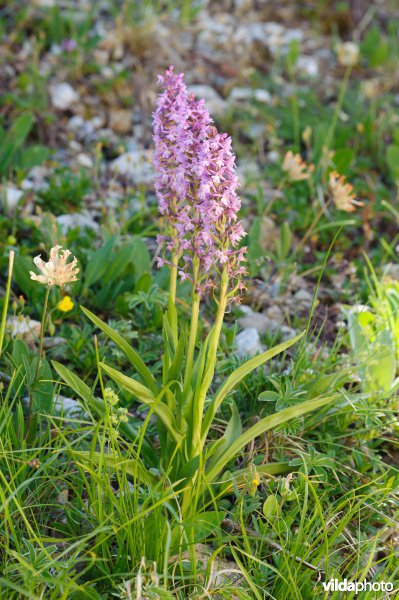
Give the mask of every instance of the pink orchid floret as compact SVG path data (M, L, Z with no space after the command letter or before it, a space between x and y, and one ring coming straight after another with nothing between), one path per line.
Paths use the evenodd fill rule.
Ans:
M181 276L185 273L187 278L192 271L194 258L199 262L199 271L202 278L200 287L203 291L211 288L209 276L205 281L205 275L212 272L220 272L226 267L232 289L242 289L241 278L245 271L245 248L237 248L246 233L237 218L241 203L237 194L238 184L235 168L235 157L231 148L231 138L225 133L219 133L214 125L202 99L198 100L188 93L182 74L176 74L171 66L163 76L159 76L159 82L164 90L158 99L154 120L155 163L156 175L155 184L160 214L164 216L167 226L166 235L159 239L165 250L179 257L182 264L179 272Z

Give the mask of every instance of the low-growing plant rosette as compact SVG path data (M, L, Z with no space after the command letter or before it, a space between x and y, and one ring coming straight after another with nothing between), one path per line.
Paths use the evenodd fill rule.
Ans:
M173 489L181 518L186 519L213 506L215 500L251 474L251 466L226 477L225 471L241 451L259 435L287 421L326 405L338 396L314 398L264 418L243 433L238 411L232 399L232 392L247 375L296 343L303 333L244 362L215 389L214 377L219 343L225 314L233 302L239 301L245 287L245 247L240 245L245 233L238 216L241 203L237 193L238 183L230 136L217 131L203 101L195 99L187 90L183 76L170 67L159 80L163 90L159 97L154 115L155 179L159 208L164 224L162 234L158 237L159 249L158 265L170 268L169 300L163 323L162 376L157 380L135 349L108 325L86 308L82 308L85 315L123 351L140 377L140 381L118 371L103 362L99 362L99 378L103 390L102 378L105 374L150 410L146 422L153 413L157 417L158 440L147 454L144 443L145 425L142 431L136 433L128 422L120 425L120 433L137 445L137 460L130 471L142 484L164 476ZM64 380L101 419L109 410L105 397L101 401L86 384L64 366L55 362L54 367ZM200 301L209 295L213 299L215 310L214 324L203 340L199 339ZM176 299L179 279L191 282L191 312L188 325L185 316L178 311ZM231 418L222 437L210 436L220 405L228 399L231 410ZM257 472L272 474L287 471L287 463L275 463L257 467Z

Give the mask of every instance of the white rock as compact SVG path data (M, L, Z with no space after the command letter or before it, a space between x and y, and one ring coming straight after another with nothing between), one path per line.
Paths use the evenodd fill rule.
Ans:
M274 320L279 321L281 322L283 318L283 314L282 311L279 306L275 305L270 306L265 312L267 317L270 319Z
M32 188L35 190L43 189L44 188L48 188L48 183L45 179L52 173L52 169L42 166L36 166L29 171L27 175L27 180L32 183Z
M267 316L261 313L255 312L251 310L251 312L247 312L246 316L243 317L238 320L239 326L244 330L248 329L255 328L260 335L265 334L270 328L270 321Z
M254 99L259 102L270 104L272 100L272 96L267 90L263 89L255 89L244 87L237 87L232 89L228 98L228 101L234 103L246 102Z
M123 135L127 134L131 132L132 126L132 114L131 110L125 109L111 109L109 114L110 128L115 132Z
M79 100L79 95L73 88L69 83L63 82L62 83L58 83L50 85L50 90L51 102L54 108L61 110L68 110L75 102Z
M86 121L79 115L75 115L69 119L68 124L68 128L75 132L78 132L84 125L87 121Z
M278 152L273 150L273 151L268 152L267 157L268 161L272 163L276 163L280 160L280 156Z
M241 305L239 305L239 311L245 315L251 315L255 312L253 310L250 306L243 304Z
M283 341L286 341L296 336L297 333L296 330L288 326L284 325L281 328L281 332Z
M227 104L214 88L208 85L204 84L197 85L192 85L188 87L189 92L193 93L196 97L201 99L205 99L206 104L207 108L211 115L220 115L224 113L227 108Z
M45 336L43 339L43 347L47 349L52 348L56 348L63 345L67 343L67 339L62 337L52 336Z
M68 124L68 129L74 132L79 140L83 141L92 141L95 137L95 132L104 125L104 119L100 116L96 116L89 120L85 120L79 115L75 115L69 119Z
M152 182L154 177L153 160L153 152L150 150L137 150L124 153L112 162L110 166L112 171L117 174L128 176L135 184L148 184Z
M75 140L70 140L69 143L69 147L72 151L77 152L81 150L82 148L81 144Z
M258 22L253 22L240 25L236 30L234 37L234 43L246 46L258 42L265 46L269 50L271 54L276 55L282 52L286 53L292 40L296 40L300 41L303 37L303 32L299 29L288 29L279 23L273 22L260 23Z
M317 60L310 56L300 56L297 61L296 68L302 73L310 77L316 77L319 73L319 65Z
M34 187L34 185L32 181L28 179L24 179L21 183L21 189L25 191L32 190Z
M40 333L41 323L28 317L18 317L14 316L7 319L7 327L10 332L12 337L16 337L18 336L24 340L28 343L34 342L38 337Z
M89 414L85 411L80 403L77 400L59 395L54 398L53 411L55 415L61 415L66 418L88 418ZM27 407L29 404L29 397L23 398L23 402Z
M7 186L2 187L0 193L0 197L2 201L6 208L11 212L17 207L18 203L24 192L15 187L10 185L5 185Z
M76 158L78 163L82 166L89 169L93 168L94 164L92 158L88 155L84 153L79 153Z
M252 356L263 351L263 348L260 342L259 333L255 327L251 327L243 330L236 336L235 341L236 352L239 357L248 356Z
M244 160L246 159L240 161L237 170L238 177L240 181L246 183L253 180L258 181L261 176L260 167L259 169L258 163L252 160Z
M255 99L259 102L265 103L266 104L270 104L272 101L272 97L269 91L265 89L256 89L254 92Z
M82 405L77 401L71 398L58 395L55 399L54 403L53 408L55 414L61 414L65 417L72 418L84 417L88 418L88 413L84 411Z
M313 297L307 290L301 289L296 292L294 296L297 301L302 304L309 305L312 303Z
M56 217L57 222L60 224L62 232L64 235L71 229L79 228L80 229L88 228L94 230L97 234L99 231L99 226L97 222L93 220L90 214L85 212L79 213L74 213L62 215Z
M228 101L234 103L246 102L247 101L253 99L254 95L254 91L252 88L242 87L234 87L231 91L228 97Z
M250 139L258 141L260 139L264 136L266 132L266 128L264 123L259 122L257 123L251 123L247 125L243 131Z

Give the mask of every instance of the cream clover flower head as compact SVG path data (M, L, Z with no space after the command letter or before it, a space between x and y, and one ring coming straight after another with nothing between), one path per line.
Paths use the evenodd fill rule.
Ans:
M282 166L282 170L287 174L288 178L292 181L299 181L308 179L310 175L308 167L299 154L295 154L291 151L289 151L285 154Z
M359 59L359 49L358 45L352 42L348 41L343 43L338 44L337 49L336 49L338 61L342 66L347 67L352 67L356 65Z
M77 260L74 256L71 262L67 263L68 258L72 253L68 250L62 250L60 253L62 246L57 245L50 249L49 261L46 264L39 255L32 260L41 273L38 275L31 271L30 272L31 279L48 286L58 286L62 287L66 284L77 280L77 276L79 269L77 266Z
M329 188L332 195L333 202L338 209L347 212L352 212L356 210L356 206L363 206L363 202L356 200L353 191L353 187L351 184L345 183L345 177L339 175L336 171L332 171L329 176Z

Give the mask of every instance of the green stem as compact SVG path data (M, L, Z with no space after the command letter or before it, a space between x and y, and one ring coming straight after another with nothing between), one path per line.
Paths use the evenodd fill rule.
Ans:
M9 269L5 295L4 300L4 304L3 308L2 319L0 329L0 357L2 353L2 349L4 338L6 325L6 321L9 302L11 286L13 267L15 252L11 249L9 256Z
M221 281L221 287L217 312L214 326L209 334L210 340L207 362L208 366L202 379L199 394L194 397L192 419L192 434L190 458L194 458L198 455L199 461L198 467L190 483L190 486L184 491L182 501L182 514L184 519L196 512L199 498L199 490L201 487L201 481L203 469L203 448L201 438L202 423L206 396L213 379L217 355L217 351L227 303L228 295L228 279L227 272L223 271Z
M167 317L172 333L175 346L176 348L178 341L178 327L176 307L176 300L177 278L179 255L173 254L171 260L172 264L170 272L169 289L168 309L167 313Z
M185 368L184 383L184 390L189 383L191 376L195 349L197 336L200 305L200 295L196 289L199 272L199 266L194 258L194 280L192 292L192 302L190 324L190 329Z
M295 152L298 152L300 148L300 130L299 113L298 100L296 90L291 98L292 114L293 118L294 136L294 142Z
M170 275L169 290L169 297L172 303L175 304L176 298L177 278L177 274L178 256L174 254L172 256L171 263L172 263Z
M201 441L201 433L205 402L206 396L213 379L216 363L218 346L226 309L228 296L228 277L226 269L222 274L218 309L215 321L215 325L210 333L210 341L207 360L208 365L205 371L204 377L200 387L199 393L195 400L193 407L192 449L191 458L201 454L202 450Z
M303 248L306 242L309 238L313 232L316 226L327 209L331 201L330 199L325 206L322 206L320 210L316 215L314 219L306 231L302 239L298 243L294 249L294 256L300 248Z
M50 286L47 286L46 291L44 302L42 317L40 332L39 339L39 347L37 360L33 384L33 386L36 382L37 378L43 350L43 342L47 313L48 302L50 290Z
M351 72L353 67L348 66L345 71L343 79L341 85L332 121L326 137L325 146L328 150L333 139L339 116L347 90Z
M27 423L26 438L28 437L30 430L32 418L33 408L33 394L32 392L36 384L38 376L41 359L42 358L44 333L46 321L47 313L48 302L50 290L50 286L47 286L45 296L43 308L42 318L40 331L39 338L39 347L34 377L31 387L29 409Z

